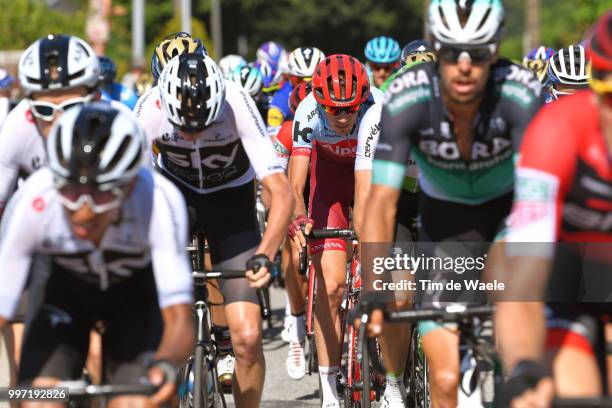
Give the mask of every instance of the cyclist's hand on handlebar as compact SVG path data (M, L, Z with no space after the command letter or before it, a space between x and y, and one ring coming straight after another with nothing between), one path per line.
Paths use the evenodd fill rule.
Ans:
M152 385L157 386L161 386L157 392L152 396L150 397L151 403L155 406L159 406L172 400L172 399L176 394L177 390L175 382L167 380L167 375L161 367L154 365L148 369L148 378Z
M246 266L247 270L245 276L249 279L251 288L262 288L269 284L271 280L271 275L270 271L273 265L269 258L264 254L256 254L247 261Z
M554 396L554 386L552 378L547 377L540 380L534 389L529 389L511 401L511 408L547 408L551 407Z
M306 247L306 239L304 234L308 235L312 229L314 222L312 219L308 219L306 215L299 215L290 223L288 231L288 236L293 246L300 252L305 245ZM302 227L304 227L304 233L302 233Z
M367 328L367 336L371 338L380 336L382 334L384 321L384 313L382 309L374 309L370 314L368 319ZM355 318L354 325L358 331L361 324L361 314Z

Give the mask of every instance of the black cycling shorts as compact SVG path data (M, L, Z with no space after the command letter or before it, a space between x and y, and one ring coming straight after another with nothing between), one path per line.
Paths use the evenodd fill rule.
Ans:
M419 243L416 254L423 254L428 257L458 260L460 258L469 259L484 258L485 255L511 209L513 194L509 193L479 205L468 205L444 201L433 198L421 193L419 208L420 225L419 232ZM481 304L486 301L484 292L461 290L446 291L430 290L421 290L421 285L417 282L417 300L423 308L439 307L448 302L458 302L472 304ZM473 281L479 279L482 270L475 267L466 268L459 273L454 270L430 270L420 269L416 274L417 280L428 280L445 284L451 280L455 282Z
M71 273L54 266L47 279L34 282L30 285L31 296L41 296L41 305L28 311L26 329L18 378L19 384L29 384L37 377L50 377L65 380L75 380L81 377L89 347L90 332L100 320L105 328L102 340L102 346L105 365L105 382L112 384L134 384L145 374L144 364L157 350L163 331L163 325L152 268L148 268L121 282L113 285L104 292L98 286L84 281Z
M209 246L213 267L223 269L244 270L248 259L254 254L261 240L256 214L255 198L256 194L254 180L243 185L205 194L199 194L194 192L180 183L175 183L182 192L189 208L190 222L192 233L197 229L203 231ZM259 304L256 289L249 287L249 280L245 279L220 280L219 285L226 304L239 301L244 301Z

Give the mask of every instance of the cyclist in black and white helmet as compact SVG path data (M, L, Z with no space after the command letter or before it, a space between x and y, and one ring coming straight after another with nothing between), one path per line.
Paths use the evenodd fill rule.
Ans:
M184 54L169 61L161 75L156 92L159 96L136 107L136 115L144 126L147 139L156 146L158 154L156 163L162 173L178 186L192 210L194 225L205 233L210 249L213 266L224 269L244 269L248 260L259 263L262 267L259 272L247 271L248 279L238 279L219 283L225 302L226 315L231 334L231 340L236 358L233 391L237 407L259 407L264 377L260 308L255 289L269 282L271 261L284 238L293 206L291 190L271 141L266 135L264 125L253 100L241 86L223 78L220 68L210 57L193 54ZM255 215L254 184L255 175L272 198L266 233L261 237Z
M49 166L34 173L19 190L9 205L2 223L0 245L0 328L13 315L29 273L33 274L31 290L42 294L41 306L30 310L17 383L30 386L52 386L61 381L79 380L88 351L91 331L100 320L104 323L104 356L109 368L109 377L112 384L138 384L147 373L152 383L161 384L165 375L169 378L187 359L194 337L191 315L192 287L190 266L185 251L187 232L187 211L181 193L164 177L142 166L145 142L140 125L131 113L118 110L103 102L96 102L68 110L53 128L47 142ZM148 406L169 401L176 393L176 385L169 381L148 402L146 397L122 397L111 400L109 407ZM48 263L44 267L31 261L38 255L48 256Z
M583 45L570 45L569 47L561 49L552 56L548 63L547 73L545 82L548 86L548 95L547 102L551 102L561 97L559 96L572 94L581 89L588 88L589 81L588 62Z

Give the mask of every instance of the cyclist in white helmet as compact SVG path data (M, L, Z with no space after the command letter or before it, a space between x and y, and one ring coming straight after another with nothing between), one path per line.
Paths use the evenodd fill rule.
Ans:
M304 81L310 81L317 65L325 59L325 55L322 51L315 47L298 47L289 54L288 61L288 80L283 83L280 88L275 94L270 103L267 114L268 135L275 137L280 129L284 121L292 118L292 113L289 106L289 101L291 93L298 84Z
M264 124L251 97L238 84L224 79L218 66L210 57L193 54L186 54L173 58L164 69L155 92L149 93L149 97L156 95L156 99L141 101L142 105L136 107L136 115L144 126L147 139L155 144L159 153L156 164L160 171L176 184L182 192L190 208L195 227L204 232L209 245L213 266L224 269L244 269L248 261L256 262L262 266L258 273L248 272L249 279L238 279L219 283L225 302L225 309L236 359L233 391L237 407L258 407L263 387L265 366L263 353L260 309L255 288L267 284L270 279L271 262L284 238L293 206L291 190L271 141L266 137ZM271 198L268 226L262 239L255 219L254 180L256 175Z
M488 248L511 208L514 183L513 157L528 124L542 104L541 84L531 71L498 55L504 24L504 10L501 0L432 0L428 14L428 26L438 61L418 63L393 80L386 89L379 142L373 163L372 184L365 213L362 242L394 242L393 225L402 215L396 209L412 157L419 168L419 225L417 254L441 260L450 255L452 259L486 257ZM474 406L477 393L458 392L464 365L460 364L459 337L455 328L429 321L420 321L418 327L427 361L432 405L438 407ZM437 309L455 303L465 306L481 304L486 294L479 292L445 291L445 282L481 279L479 268L459 269L421 265L415 270L417 307ZM380 344L387 371L387 387L384 397L387 407L404 407L401 379L405 365L409 331L404 325L386 325ZM442 290L421 285L427 280L438 283ZM381 315L376 313L371 319L380 321ZM389 293L389 300L394 301L396 293ZM378 291L376 301L385 294Z
M81 377L92 330L100 320L105 324L104 345L109 381L113 384L139 384L150 363L158 373L148 372L153 383L160 384L164 373L172 374L185 362L195 339L191 317L192 287L191 270L186 256L187 214L185 203L178 189L162 176L142 167L145 143L140 125L130 111L119 111L103 101L69 109L51 130L46 146L49 153L49 167L42 168L29 177L10 202L0 229L0 329L14 314L22 290L29 276L31 291L38 294L41 306L28 308L27 328L17 384L37 387L52 386L61 381L76 381ZM168 381L151 400L138 396L112 398L108 407L154 406L171 400L176 393L176 385ZM40 407L40 402L27 401L23 407ZM37 256L45 256L48 262L33 262Z
M7 202L16 186L19 175L27 176L47 164L47 155L44 144L51 127L62 115L66 109L101 97L98 89L100 70L99 61L90 45L78 37L62 35L49 35L38 40L28 47L21 57L18 68L19 81L22 89L26 96L7 116L0 131L0 218ZM113 100L110 105L120 110L129 112L129 108ZM95 342L92 348L92 362L99 361L99 355L95 352L98 348ZM20 309L13 320L19 322L24 316ZM20 335L20 322L14 325L16 337ZM96 377L98 370L90 365L91 374Z
M229 79L232 73L237 69L247 65L247 62L242 56L234 54L230 54L223 57L219 60L219 66L225 79Z

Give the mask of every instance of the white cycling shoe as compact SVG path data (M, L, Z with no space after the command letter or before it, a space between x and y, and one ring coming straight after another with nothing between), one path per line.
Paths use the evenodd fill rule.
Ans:
M294 323L295 318L293 316L289 315L290 316L285 316L284 321L284 325L280 335L283 342L286 343L290 343L291 341L291 330Z
M290 378L294 380L300 380L305 376L306 372L306 365L304 349L304 343L296 342L290 342L289 345L288 355L286 361L286 367L287 373Z
M217 369L218 379L221 384L225 386L231 386L235 363L235 358L232 354L228 354L218 360L217 365Z
M395 398L391 397L385 393L382 399L381 408L405 408L405 403L403 402L401 398Z

